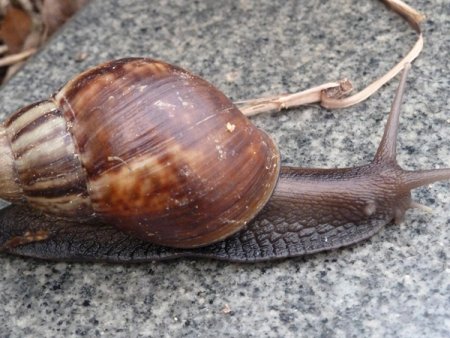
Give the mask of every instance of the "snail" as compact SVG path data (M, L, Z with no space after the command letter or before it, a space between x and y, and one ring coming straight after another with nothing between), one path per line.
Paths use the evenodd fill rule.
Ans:
M405 171L396 163L396 142L401 102L405 88L409 63L403 72L380 146L372 163L358 167L339 169L320 169L281 167L279 149L267 134L252 124L226 96L205 80L178 67L156 60L141 58L128 58L108 62L76 76L50 98L18 110L5 120L0 130L0 198L10 201L12 205L0 211L0 245L4 252L47 259L132 262L188 256L199 256L238 261L253 261L302 255L349 245L370 237L391 221L401 222L407 209L421 206L411 200L411 189L450 177L450 169Z

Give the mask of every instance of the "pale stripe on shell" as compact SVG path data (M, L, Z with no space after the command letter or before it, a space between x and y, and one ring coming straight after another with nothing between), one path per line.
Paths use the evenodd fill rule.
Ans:
M87 191L84 172L76 152L72 137L68 131L67 124L61 111L51 99L29 106L27 111L22 110L12 115L7 124L7 131L15 161L15 166L26 198L30 204L44 211L59 215L68 216L75 214L88 215L92 213L89 197Z

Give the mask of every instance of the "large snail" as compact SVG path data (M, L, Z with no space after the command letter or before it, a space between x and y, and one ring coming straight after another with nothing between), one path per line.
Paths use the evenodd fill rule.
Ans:
M420 206L411 201L411 189L436 181L450 178L450 169L411 172L401 169L396 162L396 142L400 105L404 90L408 65L403 73L381 144L372 163L360 167L341 169L312 169L281 167L278 149L271 139L248 120L228 98L206 81L180 68L152 59L130 58L109 62L78 75L49 99L26 107L8 116L0 131L0 197L14 204L0 212L1 245L4 251L29 256L51 259L80 260L141 261L184 256L204 256L241 261L249 261L301 255L352 244L369 237L391 221L400 222L408 208Z

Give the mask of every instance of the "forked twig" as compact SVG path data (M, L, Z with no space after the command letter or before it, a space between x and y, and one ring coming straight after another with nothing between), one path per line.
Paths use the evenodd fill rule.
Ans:
M343 97L352 91L353 87L350 81L346 79L337 82L331 82L299 92L291 94L284 94L276 96L262 98L237 102L234 102L245 115L250 116L256 115L260 113L278 111L285 109L318 102L322 102L322 93L326 93L330 97Z
M334 82L328 83L299 92L290 94L283 94L275 96L235 102L237 106L245 115L250 116L266 112L268 113L298 106L314 103L318 103L323 107L330 109L349 107L366 99L394 77L404 68L405 64L410 63L419 55L423 47L423 39L420 24L424 19L424 15L400 0L380 0L389 8L406 19L418 34L418 40L408 54L390 70L382 76L357 93L351 96L346 96L352 91L352 85L350 81L345 79L338 82Z

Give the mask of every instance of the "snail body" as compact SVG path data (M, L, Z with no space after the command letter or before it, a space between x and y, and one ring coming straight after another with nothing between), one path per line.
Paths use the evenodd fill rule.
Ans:
M380 146L373 162L360 167L339 169L316 169L280 167L280 155L274 142L247 119L225 95L204 80L180 68L150 59L130 58L109 62L80 74L49 99L26 107L8 117L0 130L0 197L16 204L0 212L0 242L4 251L42 258L73 260L141 261L184 256L204 256L231 260L248 261L301 255L352 244L369 237L391 221L401 222L407 209L419 206L411 200L411 189L436 181L450 178L450 169L411 172L401 169L396 162L396 142L400 104L405 88L407 68L404 72Z

